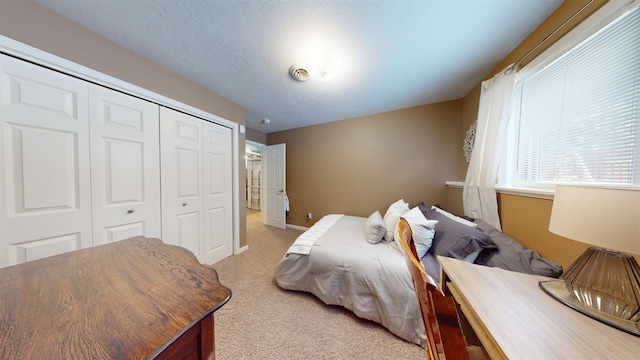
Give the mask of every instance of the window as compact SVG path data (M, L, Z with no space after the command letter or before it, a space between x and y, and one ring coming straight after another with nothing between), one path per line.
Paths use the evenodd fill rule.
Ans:
M514 107L510 123L501 185L521 187L540 187L551 186L557 183L594 183L621 186L640 186L640 5L638 5L553 61L545 65L535 65L539 70L529 71L517 81L514 93Z

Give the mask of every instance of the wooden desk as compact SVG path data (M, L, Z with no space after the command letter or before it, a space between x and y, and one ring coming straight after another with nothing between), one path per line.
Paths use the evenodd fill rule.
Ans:
M216 270L200 264L192 253L185 249L164 244L160 240L137 237L105 245L94 247L0 269L0 359L144 359L149 358L196 359L215 358L213 312L230 300L231 290L219 284Z
M441 281L446 281L448 287L488 353L492 359L640 359L640 338L621 331L599 322L568 307L545 293L538 285L538 281L549 279L544 277L524 274L467 263L459 260L438 256L442 271Z

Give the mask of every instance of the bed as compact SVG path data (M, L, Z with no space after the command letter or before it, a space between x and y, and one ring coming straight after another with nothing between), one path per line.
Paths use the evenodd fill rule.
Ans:
M563 270L560 265L523 246L481 220L466 219L452 214L435 206L429 207L422 203L410 208L401 198L388 208L383 218L377 210L369 218L339 214L327 215L298 237L275 267L276 282L282 289L309 292L327 304L343 306L359 317L379 323L401 338L424 347L426 335L410 274L394 238L395 227L400 216L405 218L411 226L417 246L423 245L418 251L423 265L428 273L438 281L440 273L436 255L448 256L483 265L500 267L509 270L554 277L559 277Z

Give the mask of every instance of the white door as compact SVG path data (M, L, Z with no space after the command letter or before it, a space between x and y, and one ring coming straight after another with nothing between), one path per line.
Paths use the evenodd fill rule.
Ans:
M231 129L202 120L204 137L203 142L204 149L203 154L204 164L203 168L204 174L204 263L213 264L233 254L232 201L232 146L231 142L232 134Z
M0 54L0 138L2 142L0 149L0 266L7 266L92 246L88 104L88 84L83 81Z
M162 226L163 241L184 247L192 251L201 263L211 264L233 254L232 171L232 134L231 129L167 108L160 108L161 158Z
M262 186L263 192L262 223L283 229L286 228L285 204L286 192L286 144L277 144L263 147L262 159L263 171L262 169L263 176Z
M180 246L192 251L201 262L203 259L200 246L203 239L203 214L204 204L202 190L202 129L203 121L194 117L163 107L160 110L161 173L162 213L162 236L164 242Z
M161 238L159 131L159 105L102 87L91 85L89 90L92 197L93 223L93 246L121 240L140 235L156 238Z

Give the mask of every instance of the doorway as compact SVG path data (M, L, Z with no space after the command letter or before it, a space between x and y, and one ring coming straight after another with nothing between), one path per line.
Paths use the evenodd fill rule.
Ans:
M246 183L246 200L247 208L254 210L261 211L262 207L261 194L262 158L262 147L265 145L247 140L246 143L245 153Z

